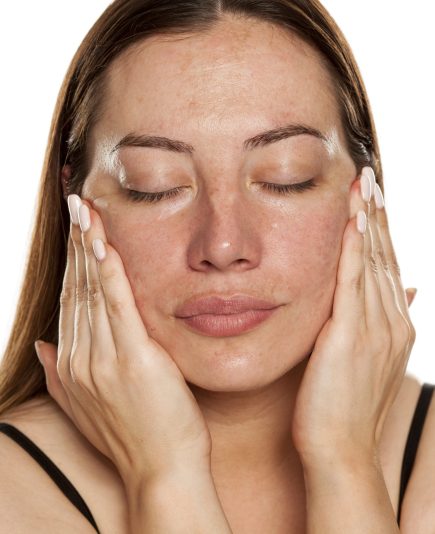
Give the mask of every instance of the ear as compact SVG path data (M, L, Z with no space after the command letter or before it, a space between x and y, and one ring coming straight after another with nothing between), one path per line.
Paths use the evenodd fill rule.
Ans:
M67 197L69 193L69 181L71 177L72 172L71 165L67 164L66 164L62 167L61 174L61 179L64 199L67 199Z
M408 307L410 307L414 299L417 292L417 289L415 288L409 288L405 290L406 295L408 304Z

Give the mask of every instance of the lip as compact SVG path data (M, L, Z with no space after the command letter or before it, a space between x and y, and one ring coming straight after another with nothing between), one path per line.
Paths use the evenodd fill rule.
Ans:
M191 299L183 304L176 312L176 316L192 329L206 335L217 337L232 336L251 330L269 318L281 306L269 301L258 299L248 295L237 295L230 297L212 296Z
M240 294L232 296L211 295L204 297L195 297L188 300L180 307L176 311L175 316L181 318L186 318L198 315L207 314L222 315L239 314L251 310L270 310L275 308L280 305L275 303L248 295Z

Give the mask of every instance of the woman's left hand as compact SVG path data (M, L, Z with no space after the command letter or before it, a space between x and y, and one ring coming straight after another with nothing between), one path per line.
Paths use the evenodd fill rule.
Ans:
M385 207L377 208L373 195L376 181L372 169L367 166L362 172L368 178L354 181L351 190L351 216L344 233L332 314L320 332L308 361L296 399L292 430L294 444L304 463L332 460L340 457L354 458L362 453L376 459L381 434L386 417L403 381L410 353L416 338L416 333L407 310L413 297L404 291L389 231ZM357 228L357 213L361 210L368 214L366 234L360 233ZM361 194L361 185L367 192L364 200ZM360 214L360 220L364 223L364 215Z

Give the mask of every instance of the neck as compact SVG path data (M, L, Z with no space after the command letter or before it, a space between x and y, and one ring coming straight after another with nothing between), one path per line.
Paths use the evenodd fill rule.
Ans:
M291 434L293 414L296 397L308 359L305 359L278 380L259 389L239 392L218 392L208 391L190 384L191 389L203 413L212 438L211 468L215 481L225 481L225 485L260 477L264 479L282 475L287 476L295 471L302 472L298 453L294 447Z

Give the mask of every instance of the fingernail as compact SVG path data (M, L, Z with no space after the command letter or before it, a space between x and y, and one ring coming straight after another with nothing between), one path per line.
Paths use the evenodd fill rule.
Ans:
M371 192L371 197L369 198L372 198L374 194L374 190L376 182L376 179L375 174L372 168L373 167L368 166L363 168L362 173L363 174L369 179L371 188L370 190Z
M367 225L367 217L365 212L361 210L357 212L357 228L360 233L363 234L365 233Z
M105 246L102 240L98 238L94 239L92 244L94 253L98 261L103 261L106 256L106 251Z
M70 194L67 199L69 211L70 213L70 217L73 224L77 225L79 224L78 211L79 208L81 204L81 200L79 196L75 194Z
M378 184L376 182L374 194L375 200L376 205L377 209L382 209L384 206L385 205L383 195L381 190Z
M367 174L362 174L361 177L361 194L364 201L368 203L370 200L372 192L371 191L371 182Z
M82 232L86 232L90 227L91 223L90 218L90 214L89 209L86 204L81 204L78 211L78 216L80 227Z

